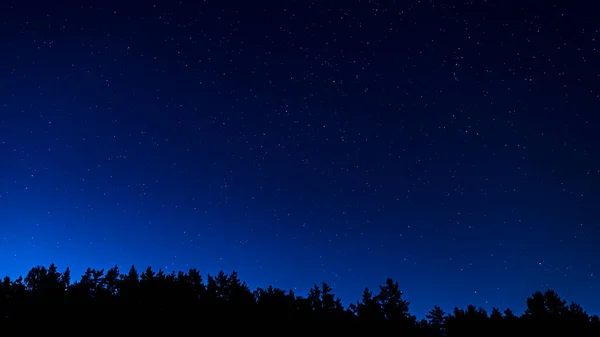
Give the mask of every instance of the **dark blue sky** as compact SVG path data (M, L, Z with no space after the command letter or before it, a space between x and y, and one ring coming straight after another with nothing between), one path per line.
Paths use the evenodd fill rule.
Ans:
M152 266L169 271L197 267L205 274L236 269L252 288L272 284L304 295L315 282L327 281L346 304L358 300L365 286L375 289L389 276L398 280L415 314L422 315L436 303L446 309L471 303L489 309L493 306L523 311L527 295L549 287L592 312L600 312L598 242L600 238L600 142L597 137L600 87L599 46L600 26L590 10L547 1L528 7L508 1L493 1L459 4L449 1L289 1L208 1L98 2L65 2L3 1L0 6L0 258L1 273L16 277L35 265L54 262L79 274L87 267Z

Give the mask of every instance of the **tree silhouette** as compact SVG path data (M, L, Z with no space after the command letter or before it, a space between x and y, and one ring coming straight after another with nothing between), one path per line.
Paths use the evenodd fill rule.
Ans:
M296 298L294 294L291 290L287 293L283 290L270 286L266 289L259 288L253 293L260 312L257 316L262 317L267 317L281 319L289 319L294 317L297 310Z
M560 298L557 293L552 290L548 290L544 293L540 292L535 292L532 296L527 299L527 308L525 312L525 315L532 319L540 320L559 319L566 314L567 310L566 301Z
M429 324L433 330L440 333L444 332L444 327L447 317L447 316L444 310L440 307L436 305L433 309L429 311L429 312L426 316L427 319Z
M523 332L534 335L549 335L563 330L566 335L583 336L600 336L600 318L595 315L590 316L578 303L568 303L552 290L534 292L525 302L528 306L522 315L516 315L509 309L492 308L489 316L485 309L469 305L463 309L455 307L449 315L440 306L434 306L424 318L419 320L409 312L409 302L404 299L397 280L387 279L375 296L367 287L363 292L361 300L345 308L328 283L314 284L305 297L270 286L251 291L234 270L230 274L220 271L215 276L207 275L206 284L197 268L166 274L161 270L156 271L149 267L140 274L133 265L126 274L121 274L117 266L107 270L87 268L79 280L72 282L69 268L62 272L53 263L49 267L35 266L23 277L12 280L6 276L0 283L0 323L26 323L50 319L56 323L73 321L90 326L97 324L108 324L141 326L145 324L173 326L207 324L223 321L246 320L338 320L350 322L355 320L388 321L399 334L428 337L462 337L496 335L506 336Z
M375 298L376 302L381 308L386 319L393 321L398 321L407 323L411 318L409 311L409 302L404 300L402 297L402 292L400 291L398 282L388 278L386 281L385 285L380 286L380 293Z
M116 295L119 288L119 284L120 272L118 266L114 266L114 267L110 269L107 271L103 280L103 286L109 296L113 296Z
M359 319L370 320L385 320L386 318L384 313L380 305L377 301L373 296L372 292L366 287L363 293L361 302L357 302L356 304L351 304L350 308Z

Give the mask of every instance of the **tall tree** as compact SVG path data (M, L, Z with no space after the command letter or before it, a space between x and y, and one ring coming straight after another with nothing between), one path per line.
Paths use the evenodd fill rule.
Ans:
M446 319L446 312L440 307L436 305L435 305L433 309L432 308L426 316L428 320L429 324L437 330L441 330L443 327L445 323Z
M410 318L409 307L409 302L403 299L403 295L399 287L398 282L388 278L383 286L380 286L380 293L374 298L382 309L385 316L388 320L395 321L403 321L408 322Z

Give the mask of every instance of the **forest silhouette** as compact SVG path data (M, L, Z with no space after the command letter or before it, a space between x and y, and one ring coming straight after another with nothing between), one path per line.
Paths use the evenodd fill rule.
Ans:
M306 296L298 296L292 292L272 287L250 290L234 270L230 275L222 271L213 276L209 274L205 281L197 269L169 274L148 268L140 274L133 265L127 273L121 273L117 266L105 271L88 268L79 281L72 282L69 267L62 272L53 264L48 267L38 266L31 269L26 276L12 280L5 276L0 286L0 323L27 322L38 319L95 324L99 322L152 325L169 324L196 324L250 319L272 321L279 320L337 320L342 322L367 321L387 321L399 333L412 336L480 336L522 333L537 335L560 332L575 336L588 335L600 336L600 319L595 315L588 315L581 306L573 302L569 304L554 291L536 292L526 299L527 309L520 316L508 309L501 311L495 308L490 312L472 305L447 313L438 306L433 307L425 319L418 320L409 310L410 303L404 299L397 280L387 279L376 292L365 289L359 302L344 307L328 284L314 285Z

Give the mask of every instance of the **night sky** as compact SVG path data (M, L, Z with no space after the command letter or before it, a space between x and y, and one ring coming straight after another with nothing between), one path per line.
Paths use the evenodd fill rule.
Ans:
M596 135L600 122L600 26L595 10L551 1L255 1L4 1L0 5L0 271L14 278L36 265L70 266L75 276L88 268L151 266L168 271L197 267L204 274L235 269L251 288L273 285L305 295L314 283L328 282L346 305L359 299L365 286L375 290L388 276L398 280L413 313L421 316L436 304L447 310L469 304L523 311L527 295L549 287L593 313L600 311L600 214L600 141Z

